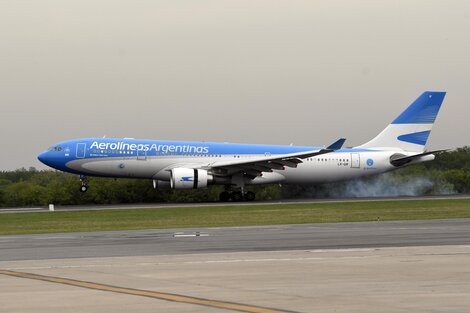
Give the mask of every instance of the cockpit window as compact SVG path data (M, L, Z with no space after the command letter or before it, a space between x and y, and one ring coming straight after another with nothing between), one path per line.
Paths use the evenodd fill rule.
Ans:
M56 146L55 147L51 147L47 150L50 151L62 151L63 149L62 147Z

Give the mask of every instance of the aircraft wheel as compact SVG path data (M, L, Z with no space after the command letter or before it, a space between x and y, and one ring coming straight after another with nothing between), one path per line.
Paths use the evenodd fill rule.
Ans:
M232 201L236 202L241 201L243 200L243 196L241 192L237 191L238 192L233 192L231 195L231 197Z
M228 202L230 199L230 193L226 191L222 192L221 192L219 196L219 200L222 202Z
M80 188L80 190L83 194L84 193L87 191L88 187L86 185L82 185Z
M244 198L247 201L254 201L256 196L255 197L255 193L250 191L249 191L245 193Z

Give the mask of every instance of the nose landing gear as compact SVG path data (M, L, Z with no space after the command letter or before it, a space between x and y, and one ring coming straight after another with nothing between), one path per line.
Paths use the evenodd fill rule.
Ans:
M84 193L88 190L88 186L86 182L86 176L82 175L80 175L80 181L81 183L80 192Z

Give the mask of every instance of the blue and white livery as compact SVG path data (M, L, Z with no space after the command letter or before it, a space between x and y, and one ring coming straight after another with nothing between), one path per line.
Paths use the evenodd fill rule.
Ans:
M326 147L265 145L154 140L98 138L75 139L58 143L39 155L38 159L43 163L55 169L80 175L82 183L81 191L87 191L86 176L137 178L152 180L156 189L179 189L202 188L217 184L226 186L226 190L220 196L221 201L255 200L254 192L244 192L245 185L281 183L297 183L301 184L320 183L352 179L363 176L382 173L405 166L433 160L435 151L426 153L425 147L438 112L445 96L445 92L426 91L418 98L377 136L365 144L352 148L342 148L345 139L340 139Z

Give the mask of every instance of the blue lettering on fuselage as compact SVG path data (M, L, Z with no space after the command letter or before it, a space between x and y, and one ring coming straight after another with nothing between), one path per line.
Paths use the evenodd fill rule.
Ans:
M165 153L188 154L205 154L209 153L209 147L191 144L169 144L131 143L122 141L114 142L101 142L95 141L91 144L90 149L105 150L116 150L120 151L124 150L137 151L145 151L143 152L152 151Z

